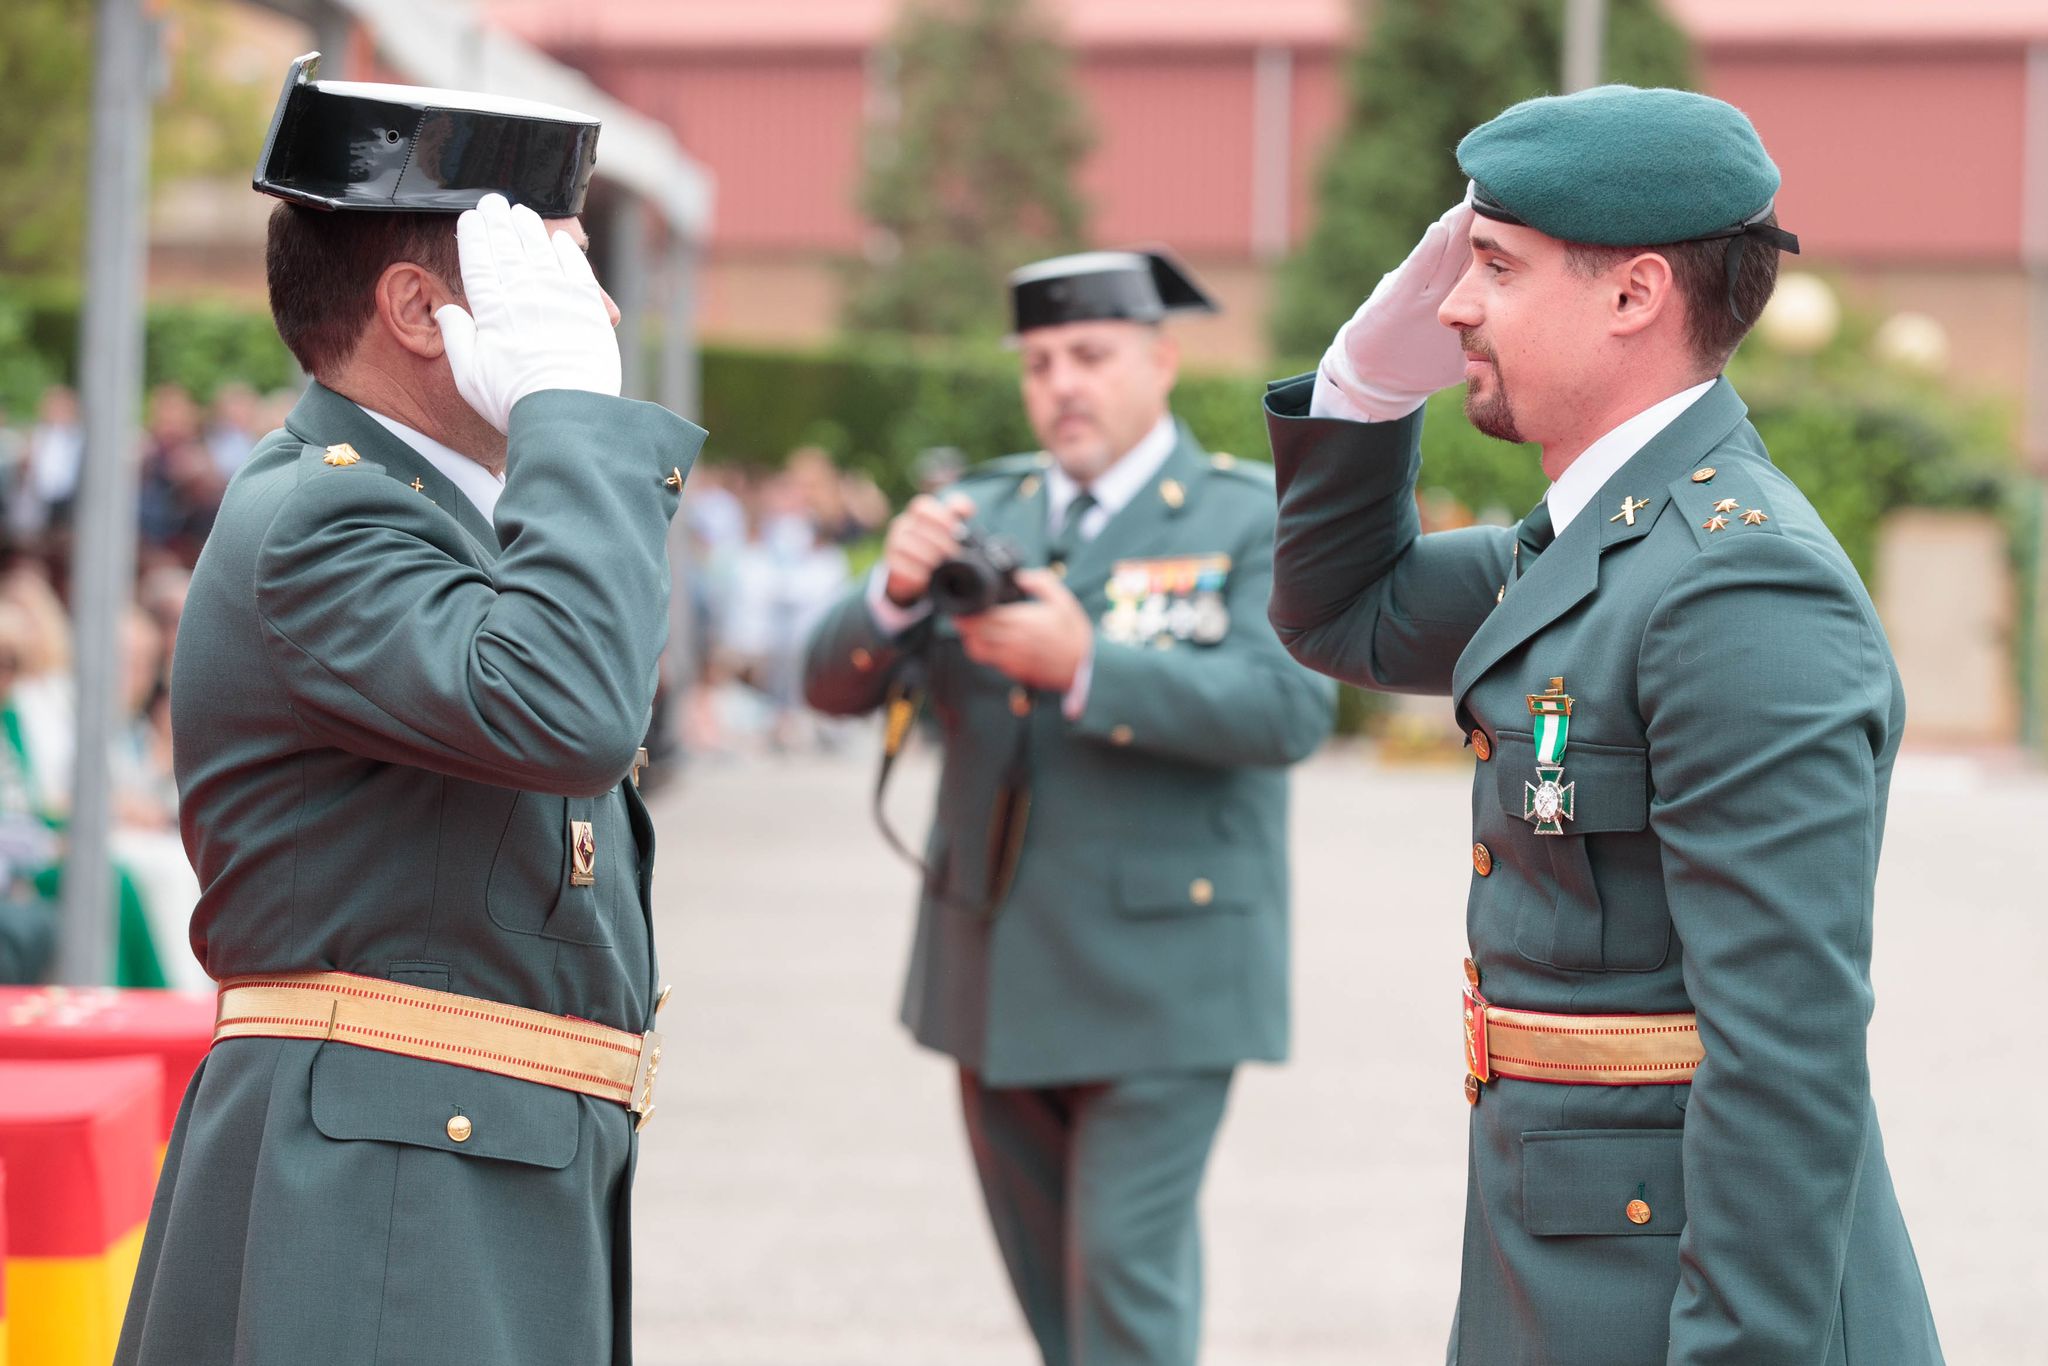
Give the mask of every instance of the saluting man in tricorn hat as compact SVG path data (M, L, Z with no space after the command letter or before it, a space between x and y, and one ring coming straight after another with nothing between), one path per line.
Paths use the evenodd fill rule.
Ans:
M615 312L586 264L578 221L599 132L593 119L554 107L443 90L312 81L317 55L293 65L254 184L275 197L266 264L278 331L315 383L235 478L196 570L180 632L173 716L184 839L203 885L191 944L221 988L216 1043L187 1092L163 1170L117 1360L139 1366L629 1362L628 1196L639 1125L651 1112L660 1055L648 902L653 834L633 786L667 615L666 531L703 432L656 406L621 399Z
M1184 1366L1196 1359L1202 1286L1196 1197L1237 1063L1284 1058L1287 1046L1287 767L1316 748L1332 722L1332 688L1288 659L1266 622L1274 519L1270 467L1206 452L1168 409L1179 354L1164 319L1216 305L1164 252L1093 252L1027 265L1010 279L1025 409L1044 450L974 466L945 497L920 497L891 525L878 571L819 626L808 649L807 692L814 706L847 715L890 704L892 748L923 699L945 748L902 1017L919 1042L958 1061L966 1126L994 1231L1020 1305L1048 1366ZM970 565L984 540L1002 544L1019 567L992 601L972 601Z
M1874 875L1905 706L1898 673L1860 576L1805 497L1773 464L1721 370L1773 292L1780 252L1798 247L1773 214L1780 176L1747 118L1726 103L1689 92L1609 87L1518 104L1465 137L1456 154L1473 187L1346 324L1315 374L1276 385L1266 401L1281 498L1272 621L1297 658L1335 676L1386 690L1448 693L1476 761L1465 972L1446 964L1445 1025L1454 981L1462 988L1471 1146L1462 1285L1448 1356L1462 1366L1934 1366L1942 1355L1879 1139L1866 1056ZM1419 534L1414 498L1425 397L1462 379L1469 418L1490 436L1538 444L1551 488L1520 526Z

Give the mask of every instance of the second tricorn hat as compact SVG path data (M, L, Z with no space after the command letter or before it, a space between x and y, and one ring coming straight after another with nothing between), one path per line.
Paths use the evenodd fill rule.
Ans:
M1219 305L1178 261L1164 250L1094 251L1042 260L1014 271L1010 276L1014 332L1080 321L1119 320L1151 323L1180 312L1219 312Z
M498 193L547 219L580 214L594 166L600 124L596 118L552 105L490 94L388 84L315 81L320 53L299 57L290 67L252 183L262 193L324 210L455 213L474 207L485 194Z

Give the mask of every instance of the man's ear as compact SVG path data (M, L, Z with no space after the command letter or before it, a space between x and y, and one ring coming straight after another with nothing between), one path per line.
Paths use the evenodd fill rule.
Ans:
M1176 380L1181 361L1181 349L1177 338L1165 327L1155 327L1153 341L1155 361L1160 366L1170 389Z
M416 263L399 262L388 265L375 284L376 321L402 348L424 359L435 359L444 355L444 342L434 314L441 306L459 301L437 275Z
M1610 276L1610 333L1618 337L1638 335L1666 314L1678 308L1675 279L1668 259L1659 252L1643 252L1618 265Z

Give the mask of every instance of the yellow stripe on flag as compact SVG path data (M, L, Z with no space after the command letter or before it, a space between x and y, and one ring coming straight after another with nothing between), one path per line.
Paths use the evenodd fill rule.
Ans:
M110 1361L113 1357L141 1250L145 1227L139 1226L98 1257L8 1257L6 1264L6 1301L10 1309L0 1340L0 1366L74 1366L78 1363Z

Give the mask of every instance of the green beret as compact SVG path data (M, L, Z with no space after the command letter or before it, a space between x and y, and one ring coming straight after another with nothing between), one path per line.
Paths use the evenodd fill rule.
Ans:
M1535 98L1518 104L1469 133L1456 148L1460 167L1475 184L1474 210L1488 218L1527 225L1560 240L1610 246L1647 246L1738 234L1749 222L1769 212L1782 179L1747 116L1727 102L1688 91L1607 85L1564 96Z

